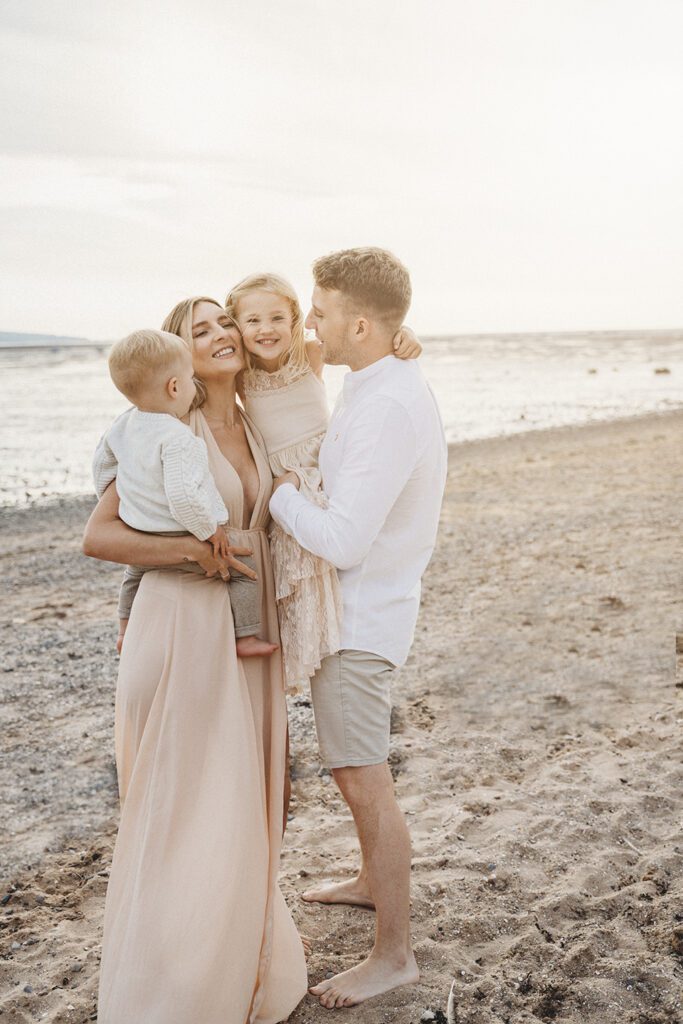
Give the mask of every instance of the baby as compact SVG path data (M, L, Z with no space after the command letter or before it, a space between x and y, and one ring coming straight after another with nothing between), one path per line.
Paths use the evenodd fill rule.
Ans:
M117 419L98 444L93 461L93 474L98 497L115 478L120 501L119 516L128 526L143 532L173 535L188 533L212 544L214 557L227 558L229 541L225 528L229 515L210 472L206 445L180 419L188 413L196 394L191 355L185 343L175 335L159 330L138 330L114 345L109 356L109 369L114 384L134 405ZM228 582L235 629L237 655L243 657L271 655L278 647L260 638L260 593L255 581L232 570ZM138 575L126 574L119 603L119 617L127 620L142 570ZM204 573L197 563L185 563L172 568ZM242 560L253 572L253 560L245 556Z

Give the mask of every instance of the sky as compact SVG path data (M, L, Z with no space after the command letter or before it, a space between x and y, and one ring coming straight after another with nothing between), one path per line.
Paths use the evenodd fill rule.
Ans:
M683 4L678 0L285 0L144 0L64 0L0 0L0 329L112 339L140 326L157 326L177 300L196 293L222 298L247 273L271 269L293 280L305 306L311 291L310 264L317 255L354 245L378 245L394 251L411 270L414 298L408 321L420 334L683 327L683 61Z

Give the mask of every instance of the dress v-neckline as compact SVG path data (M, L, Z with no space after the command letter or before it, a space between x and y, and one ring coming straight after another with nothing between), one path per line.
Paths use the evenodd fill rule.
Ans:
M245 430L247 441L259 479L258 490L247 528L242 526L244 519L245 493L241 478L233 465L223 452L215 438L206 418L199 408L196 413L200 415L205 426L205 431L216 454L233 477L236 482L240 495L240 527L231 524L236 529L255 529L261 511L261 507L266 485L262 470L261 461L258 457L261 452L251 430L248 418L243 410L238 405L238 412L241 417Z

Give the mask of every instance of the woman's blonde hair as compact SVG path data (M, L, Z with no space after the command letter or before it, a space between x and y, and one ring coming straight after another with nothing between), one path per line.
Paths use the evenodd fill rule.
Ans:
M292 285L285 279L278 275L270 273L260 273L247 276L231 289L226 299L225 306L227 312L235 321L237 317L237 308L240 300L249 293L258 290L266 291L283 297L289 304L292 320L291 328L292 343L289 349L280 356L278 369L287 364L303 369L307 368L310 364L306 349L306 343L304 335L304 316L296 293ZM247 370L252 370L256 367L253 358L245 346L245 358Z
M162 330L179 336L192 353L194 346L192 331L192 326L195 306L202 301L216 305L219 309L223 309L220 303L212 297L204 296L193 296L176 304L163 321ZM194 379L196 386L196 395L191 408L195 409L200 408L205 403L207 396L206 384L195 374ZM228 311L227 315L239 331L239 327L234 317Z

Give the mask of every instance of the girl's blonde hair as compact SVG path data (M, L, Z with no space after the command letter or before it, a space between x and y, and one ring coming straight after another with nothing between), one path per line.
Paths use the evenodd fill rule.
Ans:
M306 369L310 364L306 348L304 333L304 316L296 293L293 287L286 279L271 273L250 274L232 288L226 299L225 306L227 312L236 322L238 302L250 292L258 290L270 292L287 300L290 308L292 320L291 328L292 340L290 348L280 356L278 368L288 364L297 369ZM245 358L247 370L255 369L254 359L245 347Z
M179 336L191 352L194 350L192 331L194 308L199 302L206 302L216 305L219 309L223 308L220 303L212 297L204 296L193 296L176 304L163 321L162 330ZM199 408L205 403L207 396L206 384L195 374L196 395L191 408L195 409ZM227 315L239 331L239 327L233 316L228 311Z

